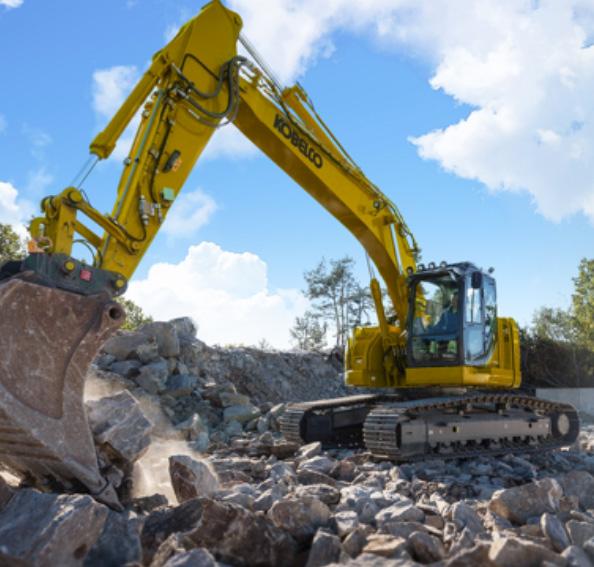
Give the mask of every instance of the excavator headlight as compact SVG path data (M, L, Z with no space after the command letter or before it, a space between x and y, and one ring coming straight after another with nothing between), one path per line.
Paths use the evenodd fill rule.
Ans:
M407 275L412 276L414 272L413 268L410 266L406 268Z
M442 268L446 268L447 266L447 262L445 261L441 261L439 265L441 269Z
M425 265L421 263L417 265L417 271L424 271L425 269Z
M432 270L436 269L436 265L435 262L430 262L428 265L428 269Z

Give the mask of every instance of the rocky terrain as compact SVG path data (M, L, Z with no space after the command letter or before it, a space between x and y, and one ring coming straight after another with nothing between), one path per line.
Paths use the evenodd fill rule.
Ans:
M0 565L83 565L87 566L148 565L155 567L234 565L376 565L495 566L594 565L594 426L585 424L578 445L559 452L447 461L437 460L401 465L373 460L367 453L348 450L323 451L318 443L299 448L284 441L278 430L285 401L334 397L347 393L340 379L340 361L331 355L258 351L252 348L212 348L197 340L191 320L180 319L165 323L151 323L135 333L122 333L106 342L88 378L87 407L102 472L117 488L124 510L112 510L70 487L53 494L28 486L6 473L0 485Z

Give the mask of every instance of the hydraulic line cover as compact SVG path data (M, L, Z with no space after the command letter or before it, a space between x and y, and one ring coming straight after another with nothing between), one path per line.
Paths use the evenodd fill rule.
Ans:
M97 499L117 509L120 504L114 489L100 474L95 447L88 423L83 399L85 376L91 362L103 342L123 323L125 316L123 308L106 294L84 296L26 281L26 272L0 283L0 462L9 469L42 482L50 488L57 483L68 488L75 488L81 484Z

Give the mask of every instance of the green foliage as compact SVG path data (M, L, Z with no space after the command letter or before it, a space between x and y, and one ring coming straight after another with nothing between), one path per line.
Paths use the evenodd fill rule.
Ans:
M297 347L302 350L313 351L318 351L324 348L326 344L327 323L320 323L320 316L314 314L308 310L303 317L296 317L294 326L290 331L292 339Z
M149 316L143 312L142 308L129 299L122 297L117 298L117 300L124 308L126 312L126 321L122 327L125 330L135 330L145 324L153 321L152 317Z
M351 257L346 256L340 259L327 262L323 259L313 270L305 272L304 276L307 286L305 293L306 297L312 301L312 307L311 316L302 318L299 322L300 329L295 332L303 334L303 330L308 324L311 328L310 333L319 334L324 327L316 328L316 318L325 324L330 323L334 330L335 344L340 347L344 347L349 333L354 326L361 325L372 307L372 301L369 289L360 285L356 280L353 273L354 261Z
M573 278L574 286L574 293L572 296L572 312L573 330L576 342L581 346L594 352L594 259L589 259L583 258L580 263L577 277Z
M579 265L577 277L573 278L574 290L571 307L567 310L556 308L543 307L535 313L531 328L521 332L522 371L524 383L530 386L592 387L594 383L594 260L582 259Z
M4 263L5 261L22 259L25 254L25 246L17 234L11 226L7 224L0 224L0 264Z

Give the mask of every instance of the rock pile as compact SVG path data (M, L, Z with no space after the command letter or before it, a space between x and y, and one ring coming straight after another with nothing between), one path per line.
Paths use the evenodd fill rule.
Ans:
M324 450L317 442L300 448L285 442L277 430L284 400L334 397L344 393L335 363L324 356L209 347L196 340L191 322L183 319L165 323L152 323L136 333L124 333L107 342L93 372L88 411L102 469L120 494L125 510L113 511L86 495L41 493L34 489L0 484L0 564L30 565L149 565L155 567L235 565L289 565L315 567L338 564L345 565L534 566L547 565L594 566L594 427L585 427L578 446L560 452L448 461L435 460L397 465L373 460L368 453L349 450ZM153 465L160 476L156 482L143 482L143 477Z

